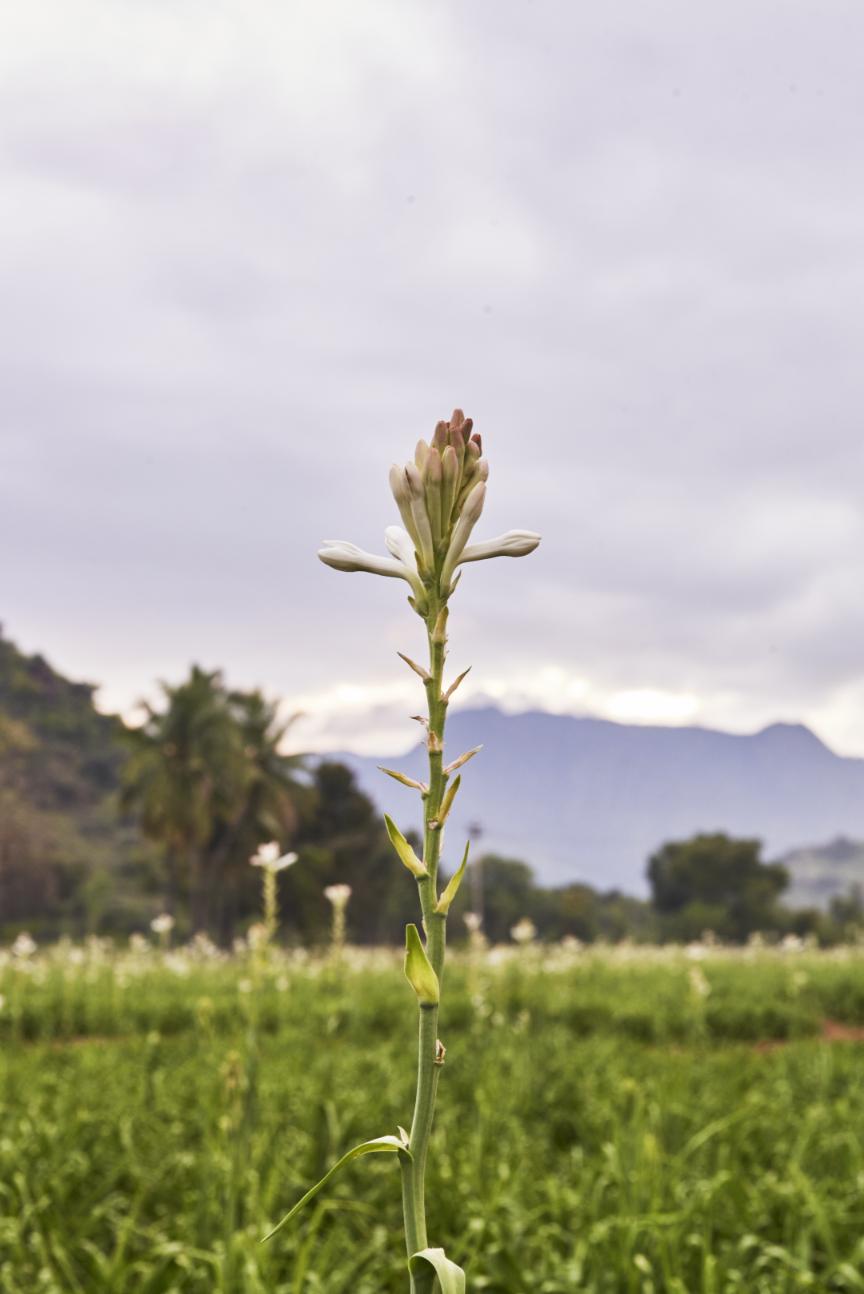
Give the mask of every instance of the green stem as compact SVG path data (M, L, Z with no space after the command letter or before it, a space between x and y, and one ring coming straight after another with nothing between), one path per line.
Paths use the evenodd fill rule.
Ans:
M446 917L434 910L437 900L437 879L441 848L441 833L438 820L448 779L443 767L443 743L447 704L443 697L443 674L446 651L446 606L436 599L432 599L427 621L430 669L427 683L429 775L424 814L424 860L428 874L418 885L429 959L442 985L446 942ZM408 1256L428 1246L425 1206L425 1174L437 1089L441 1066L438 1054L438 1007L419 1007L419 1041L416 1097L410 1135L411 1160L403 1163L403 1208ZM427 1278L411 1277L411 1294L419 1294L432 1286Z

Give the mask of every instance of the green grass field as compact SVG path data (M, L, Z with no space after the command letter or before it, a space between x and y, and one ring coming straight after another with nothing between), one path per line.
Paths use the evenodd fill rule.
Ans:
M455 955L448 977L443 1039L447 1045L429 1186L431 1238L467 1268L469 1290L513 1294L626 1291L718 1294L864 1290L864 1045L823 1039L824 1020L864 1026L864 956L860 953L709 953L697 961L680 951L529 951L505 955ZM4 1294L387 1294L405 1289L398 1170L387 1155L350 1165L328 1194L265 1246L258 1240L345 1149L408 1121L413 1093L415 1005L395 954L349 952L342 964L277 956L266 962L148 951L116 955L96 945L4 960L0 968L0 1288Z

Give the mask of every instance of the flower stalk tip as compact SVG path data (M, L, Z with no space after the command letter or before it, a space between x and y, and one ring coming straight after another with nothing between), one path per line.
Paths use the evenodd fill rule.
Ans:
M418 440L413 460L404 465L393 464L390 471L390 485L403 525L388 527L384 537L389 556L372 554L344 540L326 540L317 554L326 565L345 572L364 572L403 579L411 585L410 604L424 618L431 603L442 607L455 590L459 565L499 556L515 557L528 555L540 543L540 535L528 530L512 530L491 540L468 544L483 510L490 467L482 452L482 439L461 409L454 410L449 421L437 423L430 442Z

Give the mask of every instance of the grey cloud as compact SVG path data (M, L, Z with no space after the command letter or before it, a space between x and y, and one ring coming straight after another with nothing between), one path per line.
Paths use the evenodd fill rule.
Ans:
M336 680L380 681L417 626L389 583L333 576L313 561L318 539L334 534L377 549L391 513L385 473L457 401L467 406L486 436L493 473L486 532L527 525L545 532L536 557L467 574L459 606L461 651L499 676L557 663L608 687L690 690L708 699L712 720L740 723L742 712L809 717L848 748L864 752L864 718L831 728L841 694L864 697L864 625L859 607L864 380L859 353L864 276L864 175L859 164L861 10L855 5L616 3L599 10L554 4L395 5L230 5L221 19L203 4L172 12L141 4L130 35L111 23L83 42L88 6L72 0L41 31L22 14L4 45L0 168L7 201L0 261L4 403L0 497L5 551L2 614L9 630L76 671L103 679L116 700L196 657L291 695L324 690Z

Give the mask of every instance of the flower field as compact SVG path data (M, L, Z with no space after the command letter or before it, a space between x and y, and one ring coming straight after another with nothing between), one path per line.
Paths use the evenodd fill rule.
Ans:
M430 1223L468 1273L469 1289L504 1294L634 1293L704 1294L864 1291L864 1043L864 954L859 950L585 949L532 947L453 954L441 1037L448 1047L430 1171ZM337 959L240 947L228 958L203 941L184 949L157 948L142 940L122 953L100 942L41 951L22 941L0 955L0 1289L9 1294L382 1294L404 1286L398 1171L387 1155L349 1165L308 1210L265 1245L259 1240L340 1155L361 1140L394 1132L411 1114L414 1057L404 1047L415 1016L413 995L398 973L397 953L347 950Z

